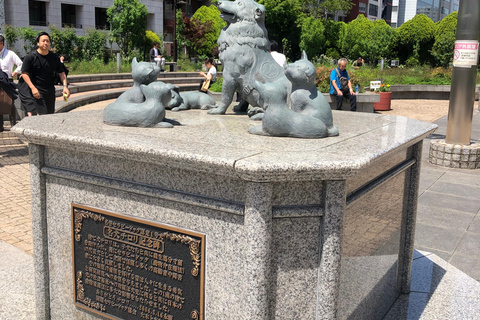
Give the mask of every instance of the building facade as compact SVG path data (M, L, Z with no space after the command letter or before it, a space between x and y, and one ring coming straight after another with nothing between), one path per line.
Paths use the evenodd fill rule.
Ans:
M110 26L107 20L107 9L113 5L113 0L0 0L0 29L5 24L12 25L18 27L31 27L39 31L48 29L48 26L53 25L60 28L68 26L74 28L79 36L84 35L86 30L93 29L109 30ZM148 11L147 22L147 29L152 31L161 37L163 36L166 43L169 48L173 38L175 15L174 7L185 12L187 16L191 16L205 2L196 0L139 0L146 6ZM21 55L25 54L20 47L16 48Z
M353 5L348 15L346 15L344 21L347 22L354 20L360 14L364 15L364 16L373 21L381 19L385 20L389 25L391 22L392 4L392 0L352 0Z
M431 18L433 22L440 21L450 13L458 10L460 0L392 0L392 27L398 27L407 21L411 19L417 14L424 14Z

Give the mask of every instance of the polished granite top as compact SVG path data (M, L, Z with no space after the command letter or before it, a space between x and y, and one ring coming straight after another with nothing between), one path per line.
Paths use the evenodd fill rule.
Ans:
M233 174L250 181L314 180L321 179L346 179L354 175L357 171L383 156L419 141L435 130L436 125L404 117L340 111L333 111L334 122L339 128L340 136L321 139L306 139L260 136L248 134L249 127L260 124L244 115L210 115L202 110L191 110L180 112L167 112L167 118L180 122L173 129L157 128L142 128L109 126L102 123L102 109L25 118L12 129L14 133L31 143L128 158L140 161L166 164L225 175Z

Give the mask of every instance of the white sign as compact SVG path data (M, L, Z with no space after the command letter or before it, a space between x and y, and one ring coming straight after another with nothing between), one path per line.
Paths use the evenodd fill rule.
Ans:
M453 64L454 67L469 67L477 65L478 59L478 48L479 42L475 40L456 40L455 43L454 57Z
M379 89L381 85L381 81L371 81L370 84L370 90L374 90Z

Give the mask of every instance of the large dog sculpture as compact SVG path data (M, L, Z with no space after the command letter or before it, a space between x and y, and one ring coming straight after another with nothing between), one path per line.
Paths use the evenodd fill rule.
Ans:
M259 92L255 87L255 81L266 83L280 82L279 89L287 88L289 93L291 89L291 84L285 76L283 68L275 62L270 53L270 45L267 31L265 27L265 7L252 0L237 0L233 1L219 1L217 7L221 13L220 17L227 22L227 26L222 30L218 40L219 50L219 57L223 66L222 101L218 107L210 110L210 114L224 114L233 99L233 95L237 91L242 93L242 98L254 107L262 107L264 103Z

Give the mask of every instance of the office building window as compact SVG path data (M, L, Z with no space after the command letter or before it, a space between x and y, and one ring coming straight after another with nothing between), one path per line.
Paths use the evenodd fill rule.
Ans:
M32 26L47 26L46 15L46 4L45 2L29 0L29 24Z
M373 4L370 4L369 7L369 13L367 13L371 16L373 16L377 17L378 15L378 6Z
M107 16L107 9L105 8L100 8L96 7L95 10L95 25L96 29L102 29L109 30L110 28L109 21L108 23Z
M77 24L76 6L75 5L65 4L61 4L61 9L62 27L82 28L81 24Z
M448 15L449 13L449 9L444 7L442 7L442 14Z
M366 13L366 4L361 2L359 4L359 12Z

